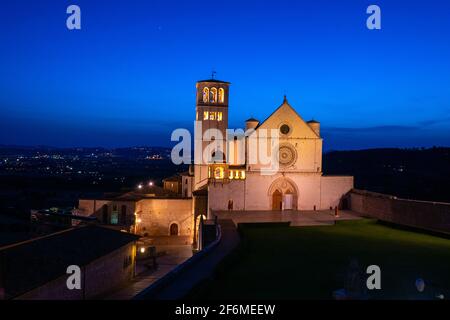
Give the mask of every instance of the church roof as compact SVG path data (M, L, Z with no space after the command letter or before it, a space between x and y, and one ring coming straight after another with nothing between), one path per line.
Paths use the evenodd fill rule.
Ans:
M245 121L247 122L258 122L260 121L254 118L250 118Z
M197 83L207 82L216 83L230 84L230 82L223 81L215 79L211 79L213 78L210 79L197 81Z
M307 122L308 123L320 123L320 122L313 119Z

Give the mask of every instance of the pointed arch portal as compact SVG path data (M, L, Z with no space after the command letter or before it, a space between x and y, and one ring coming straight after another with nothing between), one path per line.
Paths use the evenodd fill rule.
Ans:
M270 197L271 205L272 210L276 211L285 210L297 210L298 194L298 190L296 185L291 179L284 177L280 177L273 182L269 188L268 193Z
M272 210L282 210L282 194L278 189L274 191L272 195Z

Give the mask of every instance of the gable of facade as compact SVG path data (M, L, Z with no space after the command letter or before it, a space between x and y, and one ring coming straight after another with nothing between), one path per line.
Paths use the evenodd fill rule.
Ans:
M285 134L281 132L281 138L302 139L320 139L320 136L315 133L308 124L295 110L288 102L286 97L282 105L277 108L268 118L258 125L256 131L263 129L274 129L281 130L282 125L288 125L290 130Z
M287 101L285 97L283 104L278 108L262 123L258 126L251 137L256 137L258 142L256 144L248 143L247 149L247 153L251 158L252 151L254 155L259 155L259 148L265 145L267 152L267 156L273 155L275 160L279 163L279 171L284 172L297 172L322 173L322 141L317 123L311 124L304 121L301 117ZM268 167L259 158L256 164L251 161L248 167L248 171L259 171ZM272 133L277 134L279 139L277 148L276 140L271 138ZM317 126L315 129L311 125ZM257 149L255 151L255 144Z

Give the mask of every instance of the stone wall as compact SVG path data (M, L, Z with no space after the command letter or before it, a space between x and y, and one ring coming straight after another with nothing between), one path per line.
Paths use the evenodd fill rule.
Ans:
M189 199L144 199L137 202L136 207L136 211L138 220L136 232L141 235L152 236L170 236L170 226L176 223L179 236L192 236L193 234L194 217L193 212L193 200L188 198Z
M323 176L319 173L280 173L273 175L262 175L257 172L247 172L246 180L232 181L226 184L218 183L209 185L209 195L208 203L210 211L223 211L228 210L228 204L229 200L233 200L233 210L240 211L250 211L254 210L267 211L272 210L272 194L275 189L280 189L284 196L285 191L290 190L294 192L294 204L292 209L305 210L313 210L314 208L323 210L331 207L340 206L341 198L353 188L353 177L349 176Z
M327 209L337 207L342 208L342 197L346 195L349 191L353 189L354 183L354 178L351 176L321 176L321 190L320 209Z
M351 210L370 217L393 223L435 231L450 232L450 203L444 203L421 201L402 199L393 196L354 189L349 193L347 197Z
M178 231L178 236L186 236L191 237L193 233L194 218L193 211L193 202L192 198L178 198L174 199L168 198L145 199L134 201L106 200L91 200L79 199L79 215L88 216L96 216L99 222L103 223L103 206L107 206L108 210L108 224L111 224L110 219L113 207L118 208L119 220L117 225L128 231L136 233L140 235L154 237L170 235L170 226L176 223ZM126 206L126 224L122 223L121 214L121 210L122 206ZM136 220L136 225L133 224Z

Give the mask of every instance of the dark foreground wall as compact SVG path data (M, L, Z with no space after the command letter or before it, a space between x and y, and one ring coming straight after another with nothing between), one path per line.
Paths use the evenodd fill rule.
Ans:
M81 266L81 276L82 288L79 290L69 290L67 287L67 280L69 275L64 275L24 294L14 299L21 300L74 300L97 299L110 290L119 287L132 279L134 275L135 263L135 254L136 250L133 242L118 249L113 252L94 261L85 266Z
M393 223L435 231L439 231L450 232L450 203L442 203L401 199L393 196L354 189L348 195L348 200L351 210L370 217Z

